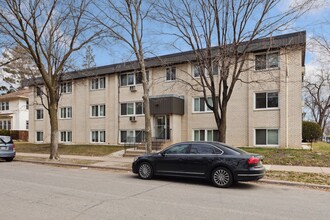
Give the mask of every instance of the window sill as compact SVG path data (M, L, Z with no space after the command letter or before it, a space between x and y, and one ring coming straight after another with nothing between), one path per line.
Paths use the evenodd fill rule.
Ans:
M255 112L262 111L278 111L281 109L279 108L263 108L261 109L254 109Z
M90 89L90 91L96 91L105 90L105 88L102 88L98 89Z
M275 67L273 68L260 69L258 70L254 69L254 72L262 72L267 71L280 70L280 67Z
M191 113L194 114L207 114L214 113L212 111L208 111L198 112L195 111Z

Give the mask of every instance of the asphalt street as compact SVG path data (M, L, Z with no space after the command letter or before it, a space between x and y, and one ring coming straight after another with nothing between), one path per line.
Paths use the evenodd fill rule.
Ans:
M219 189L212 186L207 182L202 181L167 178L159 178L148 181L141 180L135 175L129 172L122 172L87 169L58 167L32 164L19 162L0 162L0 219L112 219L178 219L182 220L189 219L311 219L330 219L330 192L313 189L297 188L287 186L269 185L254 183L240 183L229 189Z

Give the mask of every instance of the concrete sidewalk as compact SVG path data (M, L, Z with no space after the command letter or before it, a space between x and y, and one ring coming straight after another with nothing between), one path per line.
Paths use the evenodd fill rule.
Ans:
M125 170L130 170L134 158L130 157L123 157L121 152L117 152L114 154L103 156L90 156L68 155L61 155L60 157L64 159L81 160L87 160L96 161L89 166L108 168L115 168L113 169L119 168ZM296 172L317 173L330 174L330 167L316 167L298 166L294 166L272 165L264 165L266 170L275 171L291 171ZM50 154L44 154L24 153L18 153L15 155L20 156L27 157L48 158ZM60 164L62 161L57 162Z

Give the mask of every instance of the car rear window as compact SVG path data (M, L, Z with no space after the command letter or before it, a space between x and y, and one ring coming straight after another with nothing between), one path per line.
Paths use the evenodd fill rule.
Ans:
M3 143L7 143L5 144L9 143L12 143L12 140L10 136L0 136L0 144L2 142Z
M215 144L220 147L222 148L220 149L223 149L226 153L230 154L239 155L244 155L248 154L247 152L238 148L232 147L227 145L221 144Z

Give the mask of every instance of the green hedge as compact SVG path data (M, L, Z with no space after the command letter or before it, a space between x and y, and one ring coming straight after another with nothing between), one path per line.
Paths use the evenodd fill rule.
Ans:
M302 137L304 141L312 142L318 140L322 135L322 131L320 127L317 123L313 122L303 121L302 128Z

